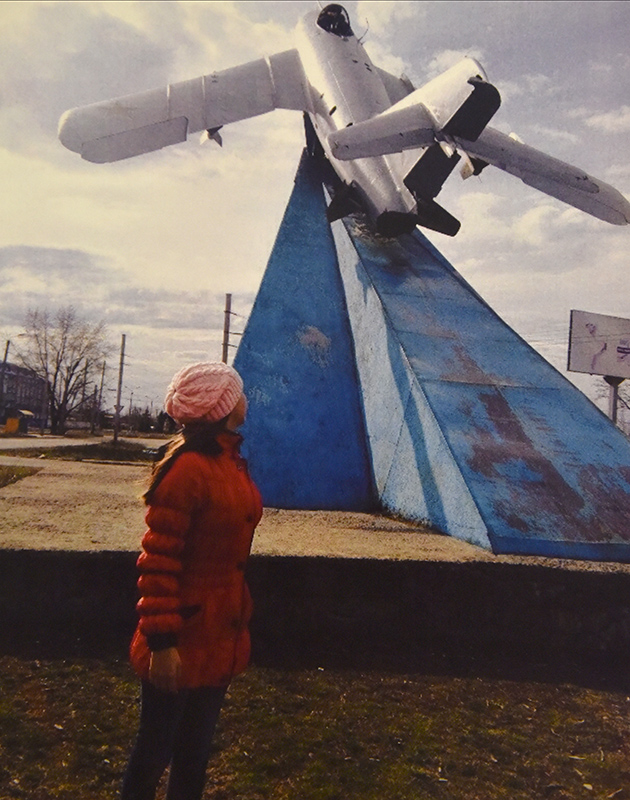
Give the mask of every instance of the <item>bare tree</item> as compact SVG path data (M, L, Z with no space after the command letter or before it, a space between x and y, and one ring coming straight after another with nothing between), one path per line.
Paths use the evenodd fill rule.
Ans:
M91 387L99 380L103 364L111 351L104 322L92 323L79 316L71 305L52 312L47 309L29 310L26 315L18 358L23 365L44 379L47 384L49 413L51 422L51 432L56 434L63 433L70 414L91 398Z

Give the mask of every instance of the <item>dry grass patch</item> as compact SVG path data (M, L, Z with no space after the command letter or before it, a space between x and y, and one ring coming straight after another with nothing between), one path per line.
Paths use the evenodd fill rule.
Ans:
M7 456L25 458L45 458L75 461L91 460L96 461L127 462L150 463L154 460L157 449L162 442L157 440L155 448L147 448L143 444L129 441L120 441L116 444L110 441L78 445L36 446L25 448L4 449L0 452L0 456Z
M42 468L15 466L4 466L0 465L0 489L24 478L35 474L39 472Z
M217 800L365 800L454 800L616 798L630 798L629 700L624 693L588 689L574 686L426 675L400 675L320 670L283 671L251 667L231 688L218 733L205 798ZM0 669L0 797L36 800L113 800L116 796L137 722L137 683L124 660L29 661L3 656Z

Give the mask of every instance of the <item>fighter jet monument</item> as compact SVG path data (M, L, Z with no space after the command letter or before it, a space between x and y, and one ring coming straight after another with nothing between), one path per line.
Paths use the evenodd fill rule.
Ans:
M305 114L307 149L235 363L244 376L250 401L247 435L251 467L267 505L292 508L382 509L428 523L440 530L497 552L630 561L630 443L592 404L502 321L416 228L422 226L452 237L461 225L435 198L456 166L467 179L491 165L507 171L528 184L611 224L630 223L630 203L609 184L490 128L489 122L500 107L500 95L476 60L467 58L420 88L375 66L352 30L346 10L335 4L307 14L297 28L295 49L189 81L72 110L60 119L61 143L91 162L102 163L138 156L182 141L199 130L221 145L224 125L283 107Z

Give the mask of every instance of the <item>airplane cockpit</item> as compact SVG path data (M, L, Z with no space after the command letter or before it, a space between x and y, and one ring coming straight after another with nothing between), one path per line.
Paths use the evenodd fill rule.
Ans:
M325 7L318 16L317 23L319 27L328 32L340 37L346 38L354 35L351 27L348 12L340 5L336 4L332 4Z

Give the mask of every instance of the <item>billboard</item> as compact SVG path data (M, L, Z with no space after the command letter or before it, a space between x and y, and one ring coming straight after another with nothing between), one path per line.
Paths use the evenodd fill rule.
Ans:
M630 378L630 320L626 319L576 310L572 310L570 328L568 370L578 372L622 378Z

